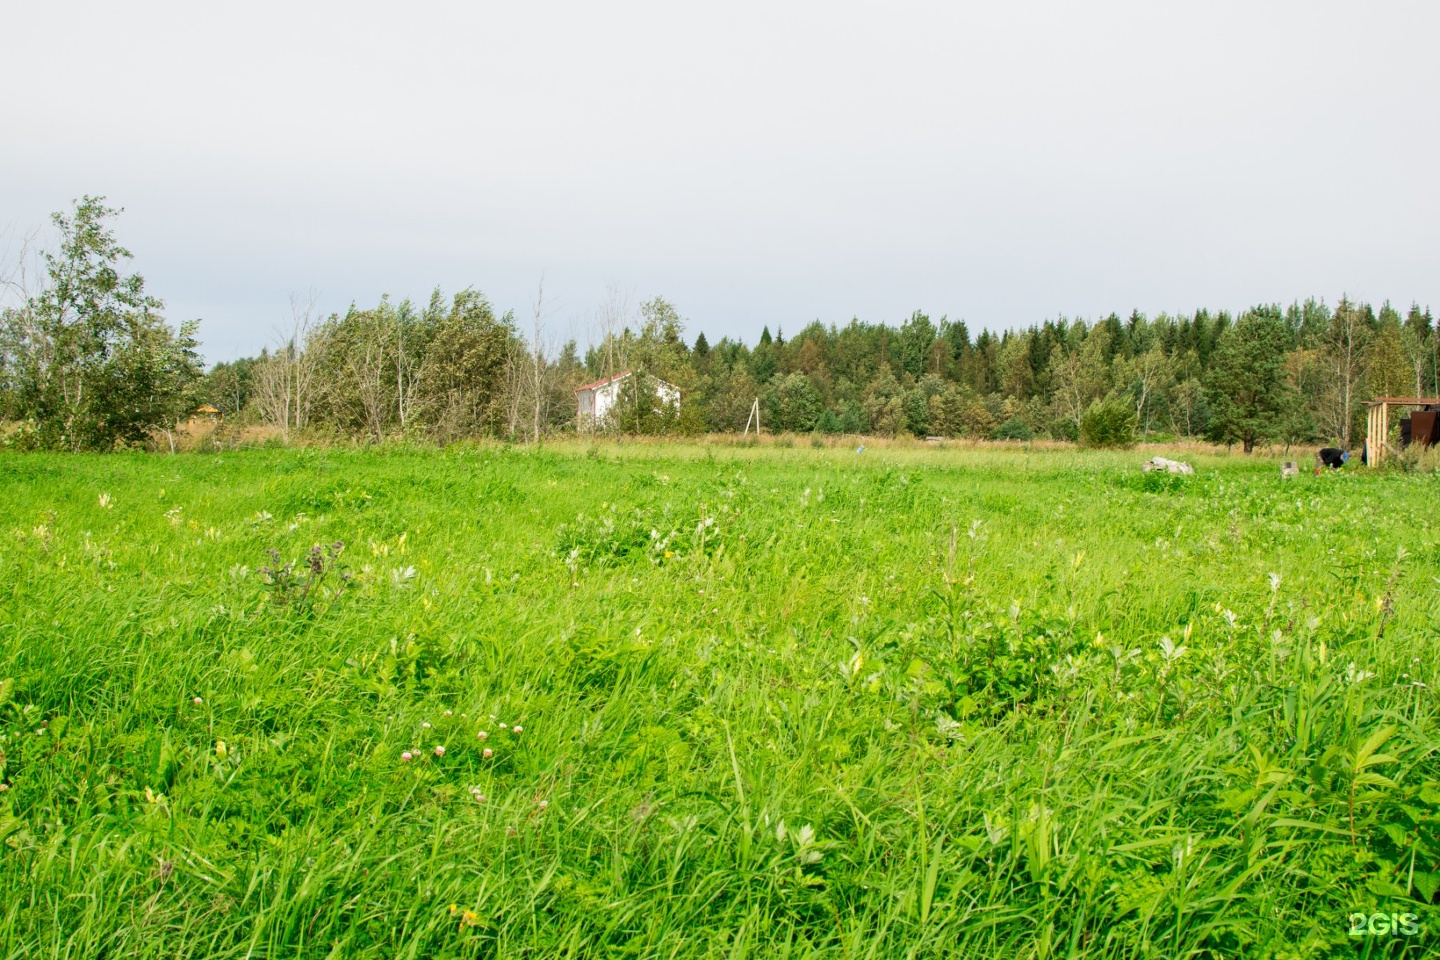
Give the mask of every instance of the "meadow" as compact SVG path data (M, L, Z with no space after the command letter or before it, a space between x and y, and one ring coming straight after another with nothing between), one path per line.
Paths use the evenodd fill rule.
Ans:
M240 451L181 455L0 455L0 957L1200 957L1433 956L1440 947L1440 674L1440 480L1353 469L1281 480L1275 459L1195 455L1196 476L1141 474L1142 453L1023 449L830 449L579 443L559 446Z

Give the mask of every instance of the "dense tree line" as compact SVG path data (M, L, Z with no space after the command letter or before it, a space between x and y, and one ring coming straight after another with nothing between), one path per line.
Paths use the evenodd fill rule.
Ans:
M1195 436L1243 446L1328 440L1350 447L1363 431L1363 401L1373 396L1439 394L1436 326L1430 312L1414 305L1403 315L1386 303L1378 309L1344 298L1333 308L1313 299L1287 307L1261 304L1236 317L1221 311L1176 316L1112 315L1090 323L1062 318L1019 330L971 334L966 324L915 313L897 327L854 320L843 326L811 324L790 338L765 330L753 346L728 337L711 345L702 332L687 346L682 318L665 299L650 300L628 324L601 336L581 357L573 341L552 356L536 355L510 315L496 316L484 299L468 291L446 302L437 292L424 309L388 301L307 327L302 345L212 370L212 402L243 408L247 394L272 423L285 422L260 386L291 367L309 366L311 387L295 426L310 424L375 439L415 429L448 437L470 434L522 437L574 428L573 387L627 369L672 383L682 391L681 408L667 417L652 398L623 402L609 428L639 433L741 430L758 398L766 430L778 431L1023 439L1040 437L1108 443L1139 435ZM543 417L526 417L538 399Z
M0 317L0 411L25 444L97 450L164 432L205 401L231 417L269 424L286 437L317 434L360 439L495 437L530 439L575 428L574 387L624 370L636 373L604 429L636 433L739 431L758 400L765 430L1014 439L1044 437L1110 445L1141 436L1201 437L1243 445L1329 441L1351 448L1363 433L1364 400L1377 395L1440 395L1436 325L1428 308L1373 307L1343 298L1332 308L1320 300L1256 306L1235 317L1224 311L1051 320L1022 329L972 332L966 323L915 312L897 326L853 320L842 326L811 323L790 338L766 328L753 346L728 337L711 344L702 331L687 344L685 322L673 305L658 296L633 311L613 293L599 309L595 340L583 353L573 340L556 349L545 343L543 303L538 297L529 330L472 289L447 297L437 290L424 304L389 299L323 318L296 302L285 343L199 375L193 325L170 329L138 276L122 277L118 266L127 257L104 223L115 212L87 197L70 216L57 215L60 251L46 257L47 281ZM657 402L656 378L680 388L679 409Z
M1403 317L1387 303L1379 311L1343 298L1334 310L1314 299L1285 308L1259 305L1236 318L1222 311L1149 318L1136 311L1123 320L1115 314L1091 323L1061 318L1024 329L971 335L966 324L914 314L897 328L854 321L843 327L812 324L789 339L764 332L754 348L726 339L712 346L698 336L691 355L702 384L699 400L712 428L736 428L740 398L759 396L774 429L1012 438L1041 436L1081 440L1088 413L1127 409L1138 433L1202 437L1251 446L1258 442L1334 439L1348 447L1356 438L1363 419L1362 400L1376 395L1437 393L1436 327L1429 312L1413 305Z

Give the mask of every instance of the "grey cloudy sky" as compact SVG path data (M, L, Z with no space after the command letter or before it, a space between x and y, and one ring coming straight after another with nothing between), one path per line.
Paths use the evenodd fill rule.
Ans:
M545 275L551 331L583 338L609 283L639 300L661 293L689 319L689 332L754 338L764 324L794 331L813 319L899 321L915 308L996 329L1056 316L1229 307L1315 295L1440 304L1440 96L1440 4L1421 2L754 3L492 2L192 3L8 3L0 36L7 92L0 165L0 250L85 192L126 207L117 229L173 321L198 316L211 360L259 351L286 318L291 293L314 290L322 310L475 285L500 308L528 312L536 281Z

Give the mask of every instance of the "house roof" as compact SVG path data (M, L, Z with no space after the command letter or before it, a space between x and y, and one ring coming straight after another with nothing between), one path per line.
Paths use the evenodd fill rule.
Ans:
M219 409L212 405L207 403L196 408L195 413L212 414L217 414L221 412Z
M631 375L632 371L626 370L609 377L603 378L594 382L577 387L574 392L582 392L588 390L592 390L605 385L611 382L622 379Z
M575 388L575 393L593 390L611 383L631 376L633 371L626 370L612 376ZM665 387L678 391L674 385L658 377L651 376L650 379Z
M1363 404L1367 406L1374 406L1382 404L1397 405L1425 405L1440 404L1440 398L1433 397L1429 398L1420 398L1378 397Z

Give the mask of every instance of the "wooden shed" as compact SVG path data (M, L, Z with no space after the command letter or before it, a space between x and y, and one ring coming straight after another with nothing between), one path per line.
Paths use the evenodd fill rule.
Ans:
M1419 412L1411 414L1411 424L1423 414L1429 414L1421 420L1426 426L1422 433L1411 432L1415 441L1427 444L1436 443L1436 412L1440 410L1440 398L1415 398L1379 397L1365 403L1367 409L1367 429L1365 443L1365 461L1368 466L1375 466L1383 462L1386 456L1397 451L1388 441L1391 407L1401 410L1412 408L1422 408Z

